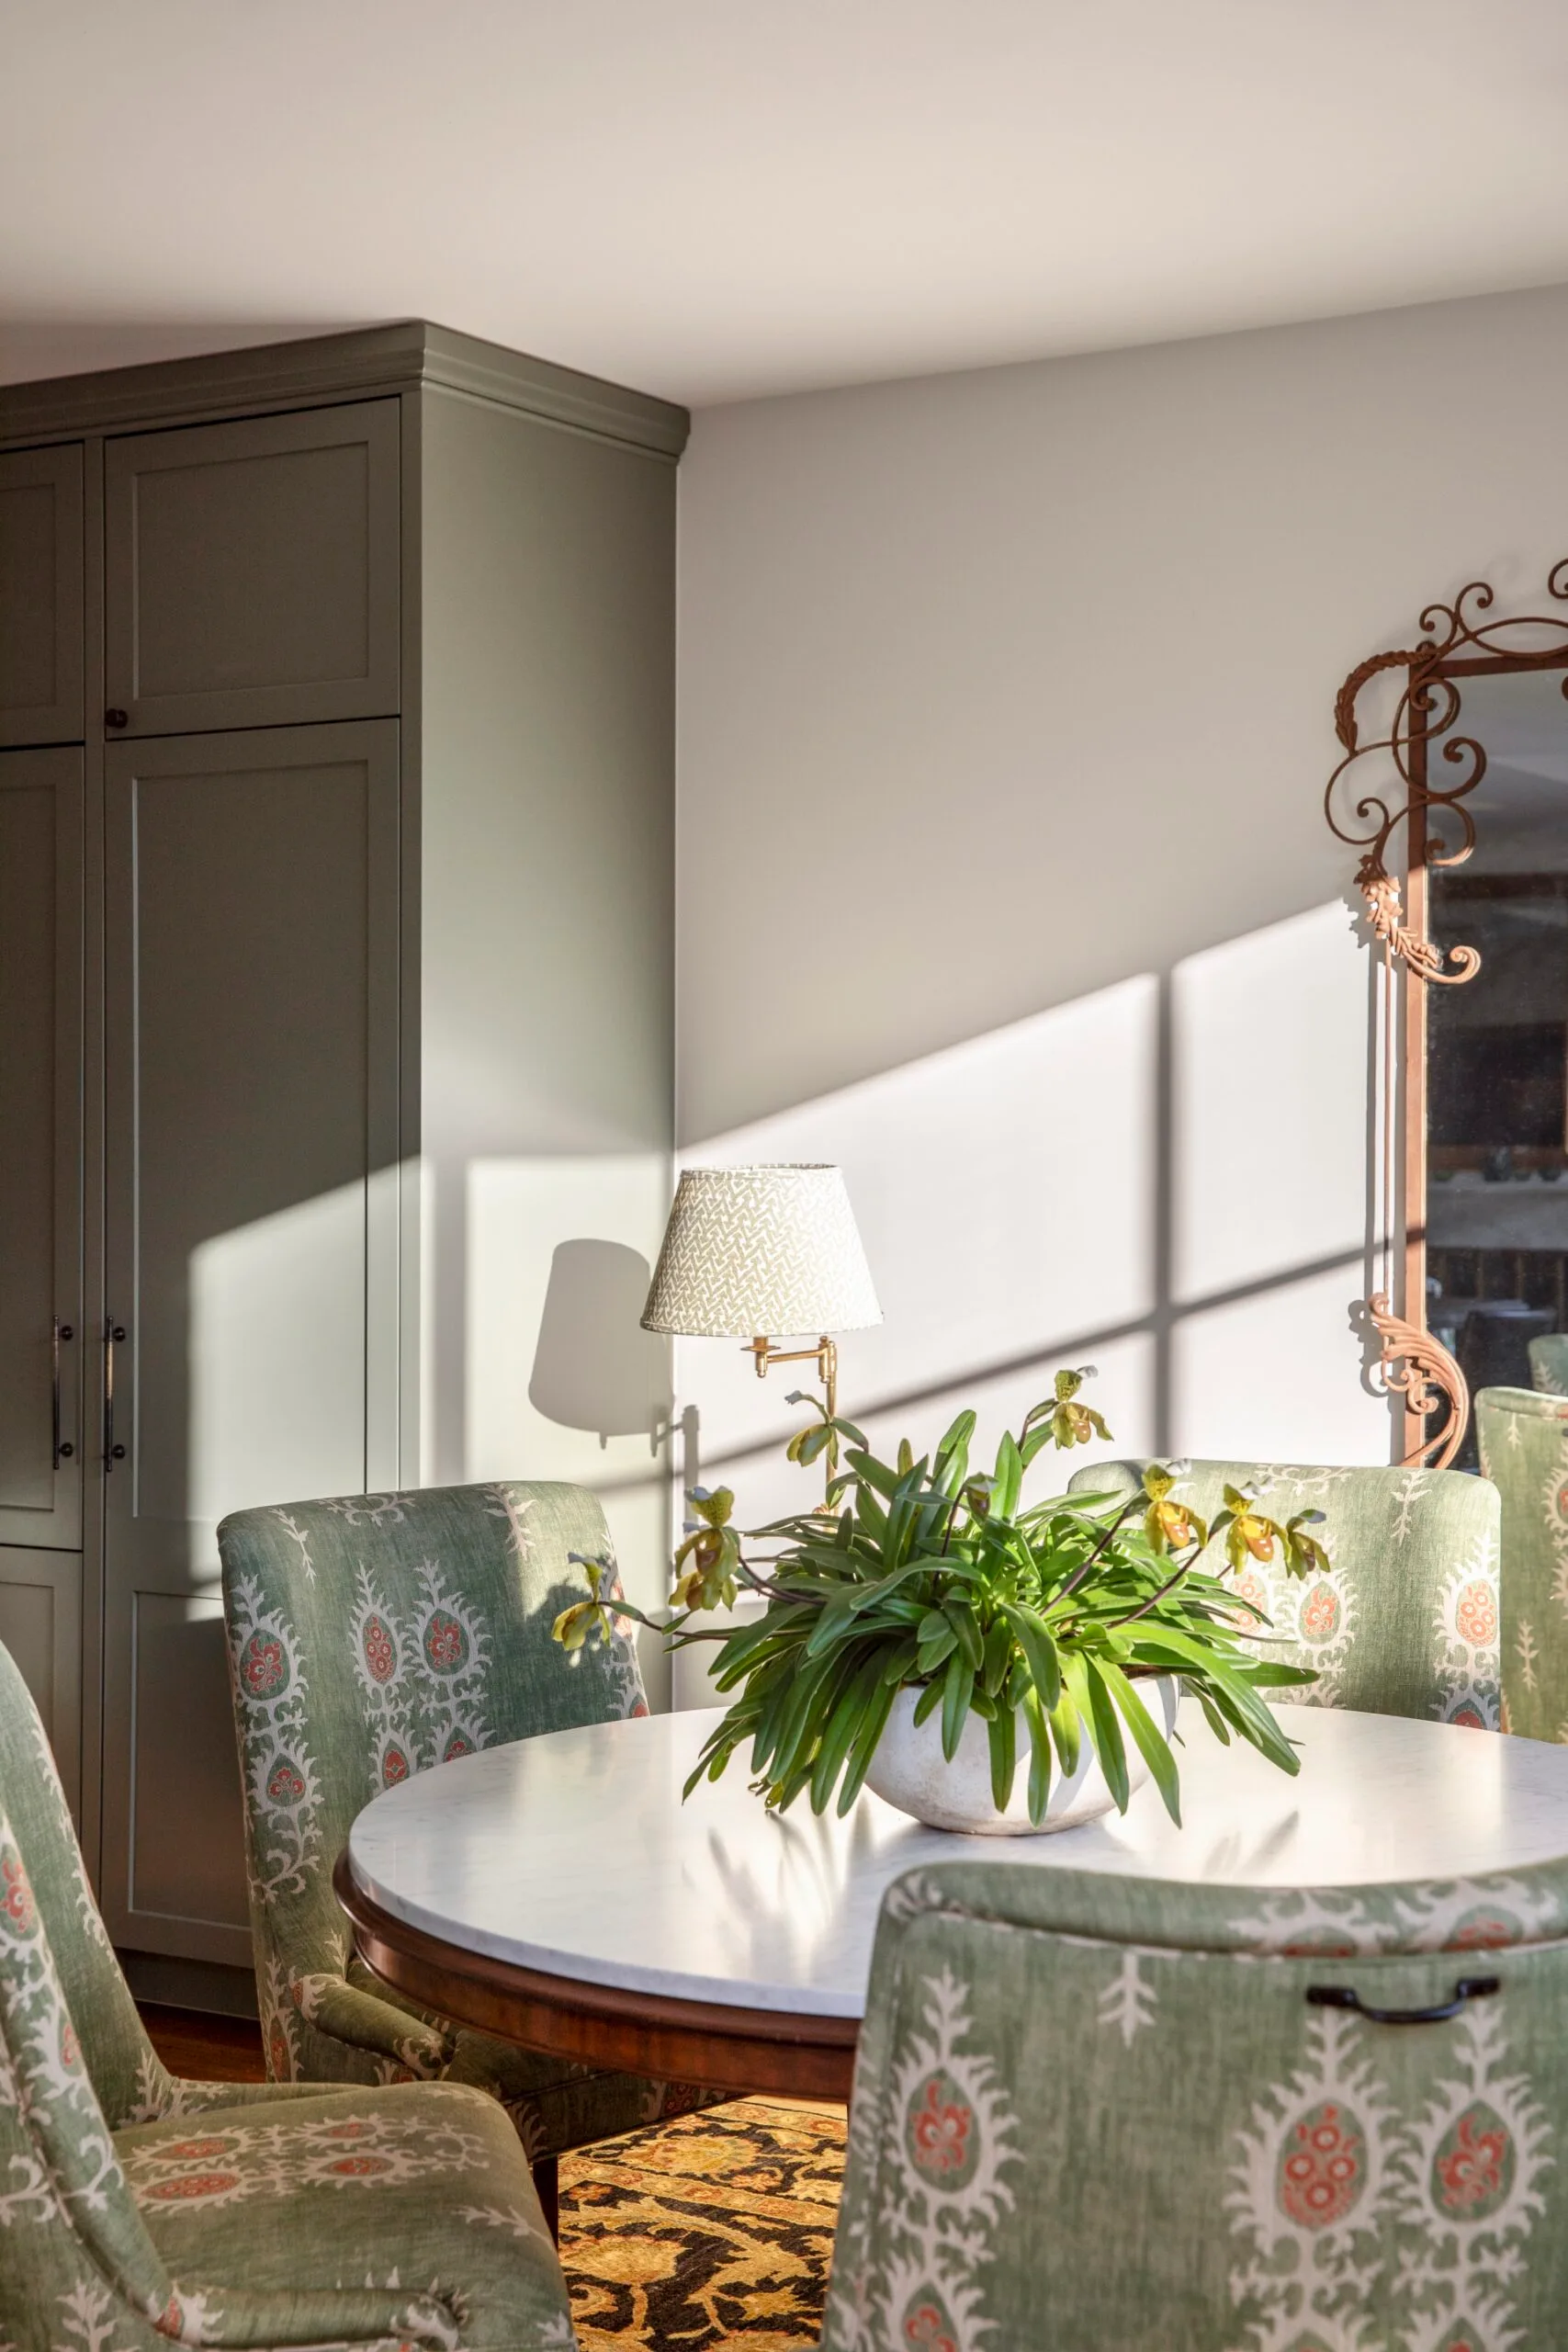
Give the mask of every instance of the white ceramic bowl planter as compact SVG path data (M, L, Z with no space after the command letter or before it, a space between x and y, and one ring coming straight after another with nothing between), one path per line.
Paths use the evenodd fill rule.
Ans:
M989 1741L986 1722L970 1713L951 1762L943 1756L940 1706L918 1728L912 1720L919 1690L908 1687L898 1691L866 1777L866 1785L884 1801L931 1827L973 1835L1020 1836L1069 1829L1112 1810L1115 1801L1087 1737L1070 1779L1053 1770L1044 1820L1033 1825L1028 1811L1029 1733L1021 1713L1017 1733L1018 1769L1006 1813L997 1812L991 1788ZM1169 1737L1176 1719L1179 1686L1175 1677L1138 1679L1135 1688L1157 1726ZM1148 1781L1149 1768L1123 1724L1129 1781L1134 1791Z

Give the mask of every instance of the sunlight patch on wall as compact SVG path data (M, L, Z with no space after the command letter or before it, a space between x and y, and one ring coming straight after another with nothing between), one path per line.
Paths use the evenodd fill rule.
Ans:
M367 1479L366 1184L351 1183L199 1244L190 1260L188 1510L191 1519L210 1523L233 1510L363 1490Z
M841 1408L853 1418L873 1415L879 1431L933 1437L964 1402L982 1409L982 1445L1036 1400L1061 1351L1088 1333L1113 1330L1152 1314L1158 985L1144 975L686 1150L686 1165L732 1165L772 1160L831 1160L842 1166L886 1320L879 1329L843 1336ZM687 1340L677 1343L678 1395L701 1405L705 1464L788 1430L799 1419L784 1398L800 1382L784 1367L760 1383L739 1342ZM1105 1377L1096 1401L1119 1408L1111 1424L1126 1442L1147 1442L1146 1347L1096 1350ZM736 1473L745 1515L773 1508L764 1498L799 1487L786 1464L780 1481L750 1460Z
M1368 965L1349 909L1338 899L1225 943L1179 963L1172 975L1175 1194L1173 1285L1178 1301L1202 1297L1361 1247L1366 1216Z

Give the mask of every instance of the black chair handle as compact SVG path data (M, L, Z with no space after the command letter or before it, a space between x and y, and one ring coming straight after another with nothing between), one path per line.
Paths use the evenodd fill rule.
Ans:
M1311 1986L1304 1994L1308 2005L1342 2008L1357 2012L1372 2022L1387 2025L1409 2025L1445 2021L1460 2014L1470 1999L1493 1995L1500 1991L1500 1978L1494 1976L1461 1979L1456 1983L1452 1998L1447 2003L1418 2008L1382 2008L1364 2003L1353 1988L1343 1986Z

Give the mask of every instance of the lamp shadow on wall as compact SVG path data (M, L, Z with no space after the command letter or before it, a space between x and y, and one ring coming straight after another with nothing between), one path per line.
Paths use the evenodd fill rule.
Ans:
M640 1318L651 1279L649 1262L639 1251L613 1240L581 1238L558 1242L553 1252L527 1393L536 1410L558 1426L596 1434L603 1448L613 1436L649 1435L669 1419L671 1404L668 1347L655 1335L641 1329Z

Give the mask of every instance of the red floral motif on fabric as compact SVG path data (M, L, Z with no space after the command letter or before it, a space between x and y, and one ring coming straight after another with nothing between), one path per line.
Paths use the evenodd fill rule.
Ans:
M904 2342L915 2352L957 2352L956 2339L950 2330L950 2324L940 2305L931 2301L920 2301L912 2305L906 2314L903 2325Z
M142 2193L150 2199L161 2201L186 2201L228 2193L239 2185L239 2176L230 2171L182 2176L175 2179L156 2183Z
M915 2161L921 2171L940 2177L963 2168L968 2154L969 2137L974 2120L972 2109L962 2100L943 2098L943 2085L935 2076L927 2083L923 2099L911 2119Z
M425 1630L424 1645L430 1663L438 1670L446 1670L461 1663L467 1649L467 1638L459 1622L449 1614L437 1610L431 1617Z
M1474 1582L1461 1588L1456 1602L1455 1623L1461 1638L1472 1647L1485 1647L1495 1642L1499 1629L1495 1597L1490 1587L1483 1582Z
M340 2157L333 2161L329 2168L333 2174L347 2177L364 2177L383 2174L390 2170L391 2166L387 2159L370 2154Z
M386 1624L378 1615L372 1614L365 1622L362 1639L367 1666L373 1679L378 1683L385 1683L392 1678L396 1663L395 1648Z
M1500 2202L1507 2190L1513 2146L1510 2133L1502 2119L1487 2108L1472 2107L1462 2115L1438 2153L1433 2166L1438 2200L1449 2213L1467 2215Z
M67 2018L62 2022L60 2036L60 2055L62 2065L69 2071L75 2071L80 2056L80 2044L71 2021Z
M268 2039L268 2061L271 2078L277 2081L291 2080L292 2067L292 2052L286 2034L281 2027L275 2025Z
M1353 2115L1330 2100L1300 2119L1287 2134L1279 2183L1279 2202L1289 2218L1306 2228L1322 2229L1342 2220L1354 2206L1365 2183L1365 2150L1363 2134Z
M0 1864L0 1879L4 1885L3 1908L19 1932L25 1934L30 1931L36 1917L36 1905L27 1875L19 1858L9 1854Z
M370 2126L361 2120L353 2120L328 2127L324 2136L334 2141L356 2141L366 2136Z
M1268 1603L1268 1589L1263 1580L1255 1570L1249 1568L1233 1577L1233 1589L1239 1598L1259 1609L1266 1610Z
M388 1747L383 1758L382 1774L384 1786L390 1787L406 1780L409 1775L409 1762L401 1750L394 1745Z
M1448 1951L1492 1950L1505 1948L1519 1940L1522 1931L1518 1922L1506 1913L1481 1911L1469 1915L1459 1922L1444 1947Z
M1280 1956L1288 1958L1351 1958L1357 1956L1354 1941L1337 1937L1328 1929L1313 1931L1300 1939L1290 1941L1280 1947Z
M267 1783L267 1793L276 1803L296 1803L305 1795L305 1784L300 1774L285 1759L276 1766Z
M632 1719L648 1716L649 1713L649 1705L645 1698L639 1696L633 1703L630 1713Z
M277 1687L284 1680L285 1660L282 1644L277 1638L257 1633L252 1636L242 1656L241 1678L248 1693L254 1697L262 1697Z
M1331 1639L1337 1631L1340 1619L1340 1602L1333 1589L1325 1582L1320 1581L1308 1594L1303 1603L1299 1622L1303 1636L1309 1641L1325 1642Z
M471 1742L459 1732L451 1735L444 1750L443 1760L449 1761L474 1752Z
M168 2144L158 2152L163 2158L182 2161L208 2161L222 2155L226 2152L227 2143L222 2137L209 2137Z
M1483 1719L1476 1707L1472 1704L1468 1703L1454 1713L1450 1720L1455 1725L1483 1729L1486 1728Z

